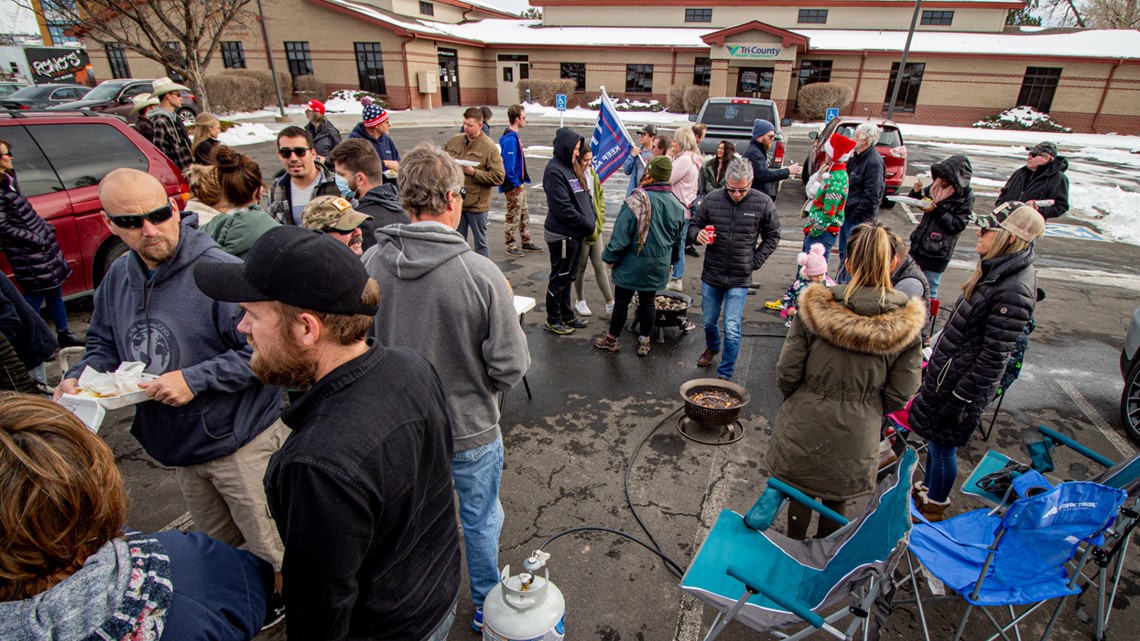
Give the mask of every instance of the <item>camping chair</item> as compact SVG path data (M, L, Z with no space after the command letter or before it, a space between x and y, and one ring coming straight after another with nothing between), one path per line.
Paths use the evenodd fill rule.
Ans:
M925 640L930 638L913 561L917 560L930 573L957 594L929 598L924 601L962 598L968 603L953 639L959 641L972 611L979 607L998 632L988 639L1008 638L1006 632L1012 627L1020 640L1019 623L1047 601L1060 597L1062 606L1067 598L1080 592L1078 585L1082 571L1093 547L1102 543L1105 530L1112 524L1126 496L1124 491L1089 482L1066 482L1041 494L1016 501L1000 516L993 510L979 509L933 524L914 511L916 522L910 538L908 564ZM1011 621L1003 626L986 607L1007 607ZM1048 638L1057 619L1055 612L1042 637L1042 641ZM1019 614L1015 614L1014 605L1031 605ZM1068 563L1075 560L1075 570L1068 570Z
M747 517L724 509L697 553L681 582L681 589L720 610L704 641L713 641L733 619L763 632L806 623L810 625L783 639L799 640L821 629L838 639L852 639L859 627L864 626L863 639L876 638L878 618L873 610L876 601L893 588L891 576L904 551L911 525L908 513L910 482L916 459L915 450L907 448L891 473L879 483L864 514L850 523L809 497L774 478ZM821 517L848 524L824 540L795 541L767 529L778 511L791 498L821 513ZM836 627L847 615L855 615L844 630ZM836 607L850 596L855 601L847 607Z

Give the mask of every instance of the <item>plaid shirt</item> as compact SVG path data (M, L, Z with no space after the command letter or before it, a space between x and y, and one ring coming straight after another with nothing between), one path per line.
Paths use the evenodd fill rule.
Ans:
M155 108L147 115L153 127L152 143L177 165L184 172L193 162L190 139L185 127L171 114L161 109Z

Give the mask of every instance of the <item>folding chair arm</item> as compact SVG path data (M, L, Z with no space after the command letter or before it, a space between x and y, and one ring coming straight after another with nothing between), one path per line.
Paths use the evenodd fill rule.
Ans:
M1047 438L1057 443L1068 447L1089 459L1106 467L1112 467L1115 463L1111 460L1083 445L1075 440L1045 426L1042 425L1038 427L1038 432Z
M818 629L823 627L825 623L824 618L814 612L808 607L778 592L766 587L758 580L740 567L730 564L725 572L731 577L744 583L749 592L762 595L766 598L799 617L809 624Z
M845 527L850 522L846 518L832 510L800 491L783 482L776 478L770 478L768 482L768 487L775 489L785 494L792 499L817 512L823 517L825 517Z

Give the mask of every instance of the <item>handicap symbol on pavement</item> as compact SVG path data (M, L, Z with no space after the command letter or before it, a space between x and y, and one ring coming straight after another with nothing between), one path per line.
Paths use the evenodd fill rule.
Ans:
M1044 236L1059 238L1067 238L1105 242L1112 242L1101 234L1092 229L1077 225L1050 223L1046 225Z

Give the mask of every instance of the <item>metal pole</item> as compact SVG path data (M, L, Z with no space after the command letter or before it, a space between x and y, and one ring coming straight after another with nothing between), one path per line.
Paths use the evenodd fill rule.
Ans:
M890 100L888 104L887 119L891 121L895 109L895 105L900 88L901 82L905 69L912 40L921 11L922 0L917 0L903 51L898 73L897 74L893 86Z
M262 33L270 72L272 77L279 114L276 119L279 122L287 122L288 120L285 115L283 102L275 65L271 50L262 4L262 0L257 0L257 5Z

